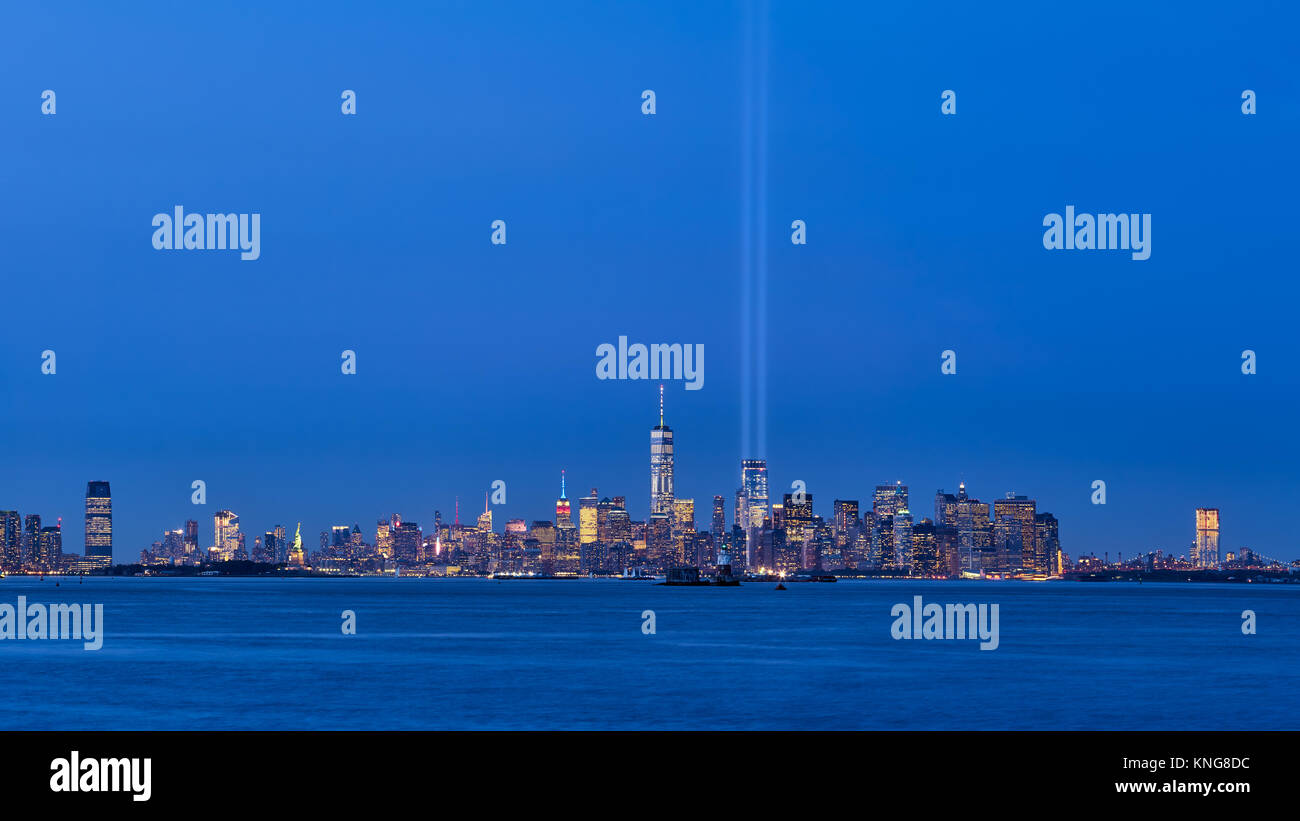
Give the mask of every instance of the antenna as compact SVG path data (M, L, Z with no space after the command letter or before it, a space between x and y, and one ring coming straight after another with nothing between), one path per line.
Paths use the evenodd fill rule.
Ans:
M664 401L663 384L661 383L659 387L659 399L660 419L659 424L662 428L664 424Z

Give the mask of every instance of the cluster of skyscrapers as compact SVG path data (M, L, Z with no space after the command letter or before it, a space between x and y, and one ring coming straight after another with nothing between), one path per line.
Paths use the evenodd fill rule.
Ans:
M0 510L0 572L87 572L112 565L112 504L109 482L92 481L87 484L85 500L85 534L83 554L63 553L62 518L53 525L43 526L41 514L28 514L24 517L16 510Z
M963 484L956 494L937 493L932 518L913 515L907 485L879 485L866 511L857 499L835 499L830 519L814 513L813 494L801 488L771 500L766 460L743 459L729 527L724 496L713 496L708 527L697 527L696 500L676 497L673 429L666 424L661 389L658 422L650 430L650 489L648 517L633 521L624 496L601 496L596 488L578 499L569 499L563 470L552 520L510 519L498 533L490 503L473 523L460 521L459 503L451 522L436 511L428 529L394 514L378 522L371 540L358 524L336 526L320 533L319 548L306 556L298 536L292 549L279 526L256 539L250 555L236 514L226 509L215 514L213 547L199 551L196 522L187 522L185 530L170 531L141 556L146 563L192 564L207 560L245 560L306 565L323 572L382 572L393 568L412 573L563 575L620 575L632 572L662 573L677 567L715 568L726 564L735 572L770 574L847 571L935 577L963 575L1048 575L1061 573L1069 561L1060 548L1057 521L1050 513L1038 513L1034 499L1013 495L988 503L969 497Z
M418 574L621 575L694 567L707 571L727 565L733 573L776 574L850 572L923 577L989 576L1038 578L1065 574L1073 565L1061 546L1057 519L1026 496L1009 493L988 503L970 496L963 481L954 495L939 489L933 498L933 517L914 515L908 487L900 482L876 486L868 510L856 499L834 499L829 519L814 512L813 496L800 481L777 500L770 498L768 468L764 459L742 459L729 528L724 496L713 496L707 528L697 528L695 499L675 497L673 430L665 422L661 387L658 423L650 429L650 511L644 522L632 519L624 496L602 497L594 486L586 496L570 500L563 471L553 520L509 519L498 533L490 503L473 523L461 523L459 501L450 523L437 510L428 529L395 514L377 522L372 540L355 523L320 532L318 549L307 553L299 524L291 540L281 524L256 537L250 552L236 512L224 508L213 515L213 540L201 548L198 521L190 519L140 553L142 564L179 566L238 561L306 567L325 573L404 572ZM11 572L87 572L112 565L112 506L109 482L88 482L85 503L85 553L81 555L63 553L61 522L43 528L40 515L0 510L0 570ZM1166 559L1159 550L1143 559L1151 566L1221 568L1218 509L1199 508L1189 559ZM1076 568L1082 573L1111 564L1083 555ZM1245 548L1228 563L1257 558Z

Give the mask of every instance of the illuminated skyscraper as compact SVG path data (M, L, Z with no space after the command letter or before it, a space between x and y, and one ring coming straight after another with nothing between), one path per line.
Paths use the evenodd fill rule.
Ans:
M22 547L23 563L33 565L39 564L37 555L39 536L41 529L41 516L37 514L29 514L24 517L23 542Z
M912 544L911 566L910 570L912 575L929 577L946 575L946 569L941 559L936 527L931 520L923 518L921 522L915 524L912 528L911 540Z
M388 520L378 520L376 527L376 550L380 557L388 559L393 558L393 531L391 524Z
M736 524L744 528L746 535L746 554L744 563L746 567L755 567L758 559L757 552L759 548L757 537L758 531L770 514L769 507L767 464L765 459L743 459L741 465L741 485L738 495L738 514Z
M105 481L88 481L85 503L85 519L84 556L87 562L92 562L101 566L110 566L112 562L112 521L111 498L109 483Z
M877 485L873 500L873 512L879 517L893 517L898 511L908 509L908 486L902 485L900 481L893 485Z
M674 558L677 564L685 566L692 566L696 564L696 557L690 547L695 532L694 499L674 499L672 510L672 537L674 548Z
M664 571L676 565L672 539L672 513L652 513L646 525L646 547L652 566L658 570Z
M783 525L786 531L786 544L792 550L797 552L795 560L800 568L814 568L817 564L816 558L810 550L812 545L813 503L812 494L806 492L799 494L783 494ZM774 526L776 526L774 514Z
M1062 572L1062 562L1059 539L1059 523L1052 513L1041 513L1036 515L1036 532L1037 548L1044 555L1048 574L1058 574Z
M899 570L908 571L912 570L913 554L912 532L913 524L911 513L904 507L894 513L892 517L893 539L893 567Z
M0 568L17 571L22 566L22 537L21 520L18 511L0 511Z
M859 516L859 502L855 500L842 500L838 499L833 501L832 539L839 556L841 567L854 567L860 557L856 554L855 543L861 524Z
M660 384L660 413L659 424L651 430L651 498L650 513L671 514L674 497L674 471L673 432L664 422L663 395L663 386Z
M633 537L633 529L630 517L624 505L617 504L618 496L615 503L608 512L608 531L610 543L621 541L630 542Z
M556 503L556 525L560 528L573 528L570 502L567 498L565 484L565 471L562 469L562 483L560 496Z
M765 459L747 459L742 461L741 490L745 500L745 527L761 527L770 512L768 507L769 501L767 467Z
M262 539L263 549L263 560L267 562L273 563L281 561L280 557L283 547L277 539L276 531L282 529L277 526L276 530L272 530L264 532Z
M589 496L579 498L579 518L578 527L580 544L590 544L596 542L598 537L598 511L599 499L597 493L597 488L593 487Z
M187 520L184 529L184 551L186 563L195 564L199 562L203 558L200 553L199 548L198 524L197 520ZM282 529L279 534L283 535Z
M164 531L162 546L162 555L177 564L182 563L185 555L184 550L183 530L179 529Z
M1215 508L1197 508L1196 513L1196 539L1194 548L1193 563L1203 568L1217 568L1221 562L1219 538L1219 510Z
M1025 496L1008 492L1005 499L993 501L994 542L998 553L998 570L1007 573L1027 572L1032 573L1048 573L1047 557L1040 551L1037 540L1036 517L1036 502Z
M416 522L412 521L400 522L393 532L393 546L394 558L401 562L414 564L424 560L422 531Z
M535 542L537 547L540 572L546 575L551 575L557 573L556 562L556 542L558 533L552 521L546 520L534 520L529 529L529 542Z
M946 493L941 489L936 492L935 503L935 512L934 523L936 527L956 527L956 514L959 497Z
M239 551L240 537L238 515L229 510L220 510L214 516L214 544L210 549L211 559L218 561L231 561Z
M57 569L62 562L61 518L55 527L43 527L37 536L36 543L36 556L41 567L47 569Z
M725 548L726 527L725 522L725 504L724 497L716 494L713 498L713 506L710 533L713 543L715 555L721 555Z

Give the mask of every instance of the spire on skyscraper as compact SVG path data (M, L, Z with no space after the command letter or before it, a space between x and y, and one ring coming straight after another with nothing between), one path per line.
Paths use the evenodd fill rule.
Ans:
M566 470L562 469L562 486L561 499L567 498L565 488L565 471Z
M659 401L660 417L659 424L661 428L664 424L664 399L663 384L661 383L659 387Z

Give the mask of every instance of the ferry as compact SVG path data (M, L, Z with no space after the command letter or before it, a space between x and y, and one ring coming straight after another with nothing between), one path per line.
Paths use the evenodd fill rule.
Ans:
M653 581L659 581L663 578L650 573L647 573L644 568L638 567L633 568L626 568L622 575L614 577L620 580Z
M701 576L699 568L692 567L669 568L665 581L658 583L665 586L722 586L731 587L740 585L740 581L731 575L729 566L725 572L717 572L712 579Z

